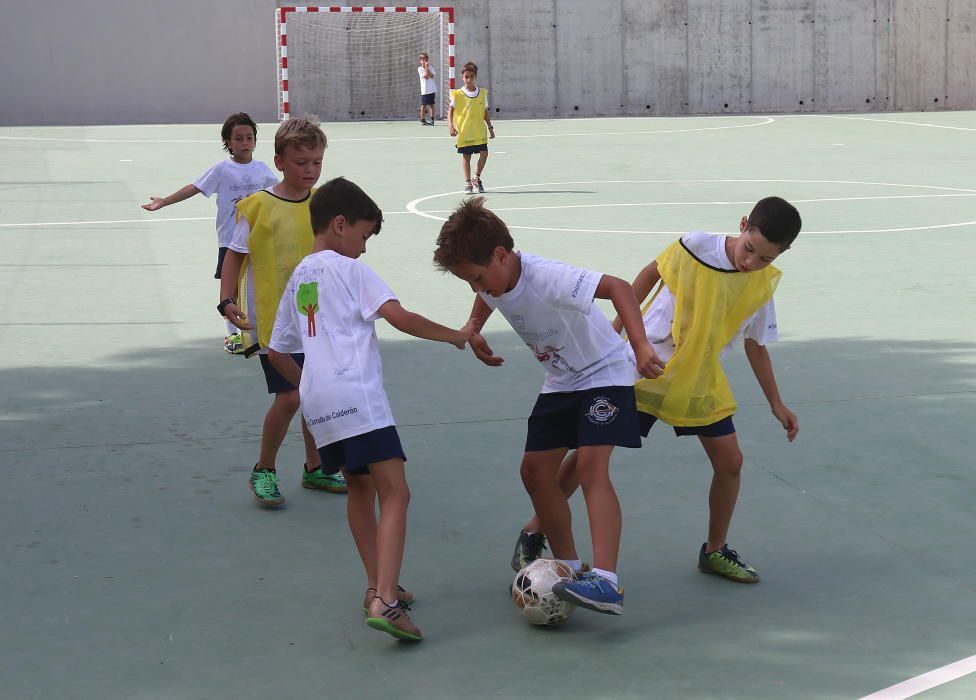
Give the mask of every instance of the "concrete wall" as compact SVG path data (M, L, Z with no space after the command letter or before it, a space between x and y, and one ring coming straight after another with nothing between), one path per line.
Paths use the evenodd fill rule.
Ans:
M469 59L478 63L498 117L526 117L767 112L975 109L976 101L976 2L972 0L455 0L458 65ZM263 122L277 118L273 0L131 0L24 0L6 3L0 31L0 124L55 124L215 122L242 108Z

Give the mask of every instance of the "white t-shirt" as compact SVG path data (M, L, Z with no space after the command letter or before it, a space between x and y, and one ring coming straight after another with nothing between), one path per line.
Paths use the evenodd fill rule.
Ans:
M256 192L269 187L276 183L278 178L264 162L252 159L249 163L243 164L227 159L216 164L192 183L196 187L207 197L217 194L217 211L216 224L219 247L227 247L234 235L237 202Z
M661 360L665 362L671 358L675 350L672 328L675 304L674 297L668 286L664 285L643 317L646 335ZM734 265L727 255L725 247L726 235L695 231L684 235L681 239L689 251L701 261L715 268L726 270L735 270ZM779 340L774 302L772 297L767 303L741 325L733 339L720 351L720 358L724 357L733 346L740 336L754 340L761 346Z
M480 87L476 86L474 91L468 91L467 88L463 86L459 89L470 98L474 98L478 96L480 92ZM450 106L455 107L455 102L453 94L453 90L450 96ZM488 99L486 95L486 100L485 104L486 110L488 107Z
M420 78L420 87L422 95L430 94L436 92L436 85L434 70L430 68L431 78L425 78L426 69L422 66L418 66L417 70Z
M383 384L381 358L374 323L380 317L377 311L385 302L397 299L391 289L366 264L331 251L323 251L306 256L293 272L279 305L270 343L270 348L283 353L304 352L305 358L299 390L303 415L318 448L346 438L395 424ZM299 287L304 284L317 284L317 293L300 295L302 300L317 299L319 308L309 315L298 309Z
M513 289L499 297L478 293L490 307L498 309L545 367L546 377L540 393L566 392L605 386L631 386L639 377L634 358L626 341L614 331L608 319L593 302L602 273L582 269L522 252L520 278Z

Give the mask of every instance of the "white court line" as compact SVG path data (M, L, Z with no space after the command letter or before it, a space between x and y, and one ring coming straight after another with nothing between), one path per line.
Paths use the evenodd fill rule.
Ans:
M625 207L681 206L686 205L700 206L719 205L737 205L750 206L756 203L752 200L736 201L654 202L559 205L551 205L532 207L491 207L492 212L511 211L528 211L558 209ZM976 192L965 192L967 193L947 194L897 195L852 197L801 199L790 199L790 203L814 203L903 199L965 197L971 197L976 196ZM449 213L454 210L425 210L429 213L434 214Z
M52 222L8 223L0 223L0 228L16 228L39 227L68 226L97 225L143 223L151 224L158 223L193 221L214 221L214 216L200 217L156 218L117 220L95 220ZM383 216L409 214L409 211L383 211Z
M910 679L863 697L858 700L904 700L918 694L976 672L976 656L971 656Z
M650 135L736 129L762 126L774 123L774 119L770 117L755 117L764 120L756 123L734 125L677 129L633 131L545 133L541 134L501 135L497 138L505 139L528 138L588 137ZM134 143L167 144L182 143L186 144L197 143L215 144L214 139L158 140L136 139L88 139L22 136L8 136L0 135L0 140L20 141L67 142L90 143L116 143L125 144ZM453 138L446 134L439 136L403 136L348 138L329 138L329 143L348 142L413 141L418 140L449 140Z
M555 182L521 184L489 187L487 191L533 187L604 184L662 184L715 183L779 183L802 184L836 184L899 187L948 191L970 195L976 194L976 190L938 186L896 183L832 180L760 179L691 179L687 180L610 180ZM590 229L509 225L509 229L561 232L596 233L653 234L682 235L688 231ZM976 221L909 227L850 230L805 231L804 233L825 234L878 233L942 229L976 225ZM422 211L417 207L423 202L440 197L461 195L457 190L420 197L407 203L406 210L415 215L437 221L446 221L444 217L434 215L434 211ZM731 202L683 202L688 206L695 206L703 204L740 204ZM750 201L745 206L755 204ZM580 205L567 205L575 208ZM433 210L439 212L445 210Z
M963 127L943 125L887 119L874 118L868 117L860 117L841 115L830 115L821 114L817 115L802 115L809 116L838 119L868 121L902 125L919 126L933 128L952 130L972 131L976 131L975 127Z

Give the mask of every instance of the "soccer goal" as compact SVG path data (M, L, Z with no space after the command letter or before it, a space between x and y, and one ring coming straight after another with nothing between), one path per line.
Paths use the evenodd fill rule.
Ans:
M449 102L449 90L454 88L454 15L452 7L326 7L300 6L275 9L278 59L279 115L282 120L309 112L324 120L365 120L417 118L420 95L418 57L423 51L428 54L437 85L437 114L443 117Z

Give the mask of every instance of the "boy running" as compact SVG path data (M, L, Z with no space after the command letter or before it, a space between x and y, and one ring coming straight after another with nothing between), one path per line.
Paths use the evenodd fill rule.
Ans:
M275 166L282 172L283 180L237 203L238 222L224 262L221 279L221 298L218 311L240 329L254 332L258 341L246 349L250 355L258 351L268 393L275 396L263 424L259 458L249 478L249 486L257 502L263 506L278 506L286 502L277 485L276 458L291 421L299 407L298 389L269 364L267 353L276 310L287 282L294 268L311 249L313 236L309 216L309 204L313 188L320 176L327 139L315 120L295 117L282 123L275 136ZM341 493L347 491L344 479L337 469L324 473L314 443L303 418L302 424L306 458L301 484L305 488ZM248 289L246 311L238 306L238 294ZM299 354L295 358L300 365L302 358Z
M658 419L672 426L677 436L697 435L712 466L707 539L699 549L698 570L743 583L759 582L759 573L728 546L727 537L737 499L743 460L732 419L737 406L720 361L742 335L747 358L772 411L791 443L798 433L798 418L781 400L766 345L779 339L773 295L782 273L770 263L791 247L801 228L801 218L795 207L777 196L759 200L749 215L740 220L738 237L692 231L671 245L637 275L632 287L642 302L660 280L660 285L644 311L644 329L659 356L668 363L661 378L636 383L637 403L644 437ZM535 517L522 529L511 566L517 570L540 555L545 545L544 527ZM575 457L570 455L560 469L559 480L567 494L576 489ZM615 319L615 328L620 331L621 323Z
M413 596L398 585L405 540L406 513L410 495L404 472L405 457L383 385L381 359L374 324L381 317L403 333L425 339L450 343L462 350L473 330L470 324L459 330L449 329L403 308L390 288L358 258L365 253L367 240L380 232L383 215L373 200L358 186L340 177L325 184L311 199L311 220L315 236L312 252L296 268L281 299L271 339L270 359L275 368L299 389L302 411L326 468L343 469L349 486L348 523L367 574L366 625L404 640L420 641L422 634L405 611ZM305 353L304 369L292 359L297 352ZM380 504L379 521L374 510L377 496Z
M623 593L616 574L621 530L620 505L609 476L609 461L614 446L639 447L640 437L632 382L641 376L658 377L663 367L645 336L633 290L624 280L514 250L514 242L505 224L484 206L480 196L460 206L441 228L434 257L435 265L467 282L476 294L470 320L477 332L469 340L475 355L488 366L500 366L504 359L495 355L479 332L494 309L498 309L546 369L545 381L528 423L528 433L521 469L522 481L548 534L554 554L578 572L574 579L559 582L552 588L559 598L601 613L622 615ZM586 502L592 538L594 569L584 573L575 547L567 498L555 480L559 465L569 449L579 450L578 471ZM628 332L633 354L594 302L595 298L610 299Z

